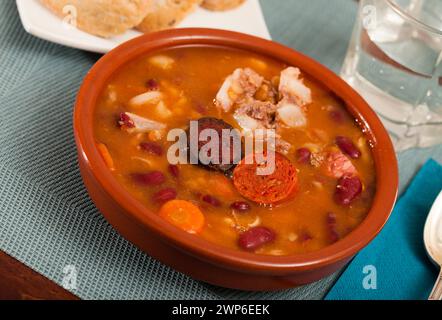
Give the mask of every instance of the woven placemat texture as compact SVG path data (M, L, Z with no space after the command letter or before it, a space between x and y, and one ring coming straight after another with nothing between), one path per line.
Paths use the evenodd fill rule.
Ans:
M267 293L250 293L219 288L195 281L159 263L126 241L104 220L87 195L78 171L72 127L72 114L75 97L84 76L100 55L64 47L35 38L25 33L20 23L14 0L0 0L0 7L0 149L0 249L56 282L62 284L65 266L74 265L78 273L76 289L70 291L85 299L312 299L320 299L334 281L335 275L311 285L286 291ZM308 0L270 1L262 0L262 4L268 25L274 39L298 49L338 71L343 60L354 20L356 5L350 0ZM425 153L409 156L403 167L406 181L429 154Z

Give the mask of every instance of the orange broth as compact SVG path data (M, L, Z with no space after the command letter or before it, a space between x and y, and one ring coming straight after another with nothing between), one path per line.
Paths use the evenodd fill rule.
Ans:
M280 135L293 146L286 156L298 169L298 192L292 199L273 206L264 206L245 199L238 193L230 179L221 173L208 170L197 165L185 164L179 165L179 178L173 177L168 170L169 163L166 158L167 148L173 143L166 140L167 130L174 128L187 128L190 120L209 116L223 120L238 129L231 112L220 112L214 105L214 98L226 77L237 68L249 67L270 81L288 66L283 63L250 52L214 47L184 47L169 49L146 56L126 65L111 78L96 107L94 119L94 129L97 145L105 145L112 160L113 174L118 181L130 194L153 212L159 212L162 204L152 200L153 194L169 186L177 191L176 199L189 200L199 207L204 216L204 228L194 237L201 237L218 245L240 250L237 239L243 231L255 226L263 226L275 231L275 240L252 251L258 254L275 255L297 254L316 251L329 245L338 240L330 237L329 214L334 216L333 228L339 239L344 237L362 222L370 209L375 191L375 170L371 151L365 136L352 117L348 114L342 101L329 91L303 73L304 84L310 88L313 102L306 107L307 126L302 128L283 128ZM340 135L350 138L362 153L360 158L351 160L363 185L362 193L346 207L333 200L338 179L325 175L322 166L296 163L296 149L306 146L313 151L326 149L335 150L335 137ZM130 112L166 124L168 129L163 132L130 133L120 128L118 121L120 112ZM146 83L154 78L163 94L164 104L169 112L158 112L155 104L132 107L129 102L133 97L148 91ZM166 178L165 182L158 186L139 185L132 177L133 173L148 172L154 170L163 172ZM164 151L161 157L147 153L138 146L145 141L153 141L161 145ZM231 209L230 204L236 201L246 201L252 208L243 213ZM164 67L159 66L150 59L158 54L172 59L173 63ZM215 207L201 200L205 194L218 198L222 205ZM338 120L331 115L331 110L341 116Z

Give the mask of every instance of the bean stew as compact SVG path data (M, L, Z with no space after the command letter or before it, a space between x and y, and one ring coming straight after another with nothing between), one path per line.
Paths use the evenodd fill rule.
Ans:
M375 194L376 176L370 144L357 122L346 110L344 103L330 91L312 79L300 69L252 52L216 47L189 46L168 49L145 56L127 64L112 76L101 95L94 112L94 130L97 149L106 165L121 185L142 204L176 227L178 232L185 232L229 248L266 255L290 255L315 251L337 242L357 227L367 215ZM206 128L220 136L227 130L239 133L239 153L235 151L234 137L227 144L223 139L219 146L219 162L204 163L200 155L211 140L197 141L192 150L192 120L196 125L198 135ZM257 138L267 129L273 140L268 140L262 156L273 154L274 170L265 176L257 174L264 162L257 152L246 148L244 142L249 137ZM172 148L176 142L169 136L172 129L180 129L188 140L186 146L177 151L186 151L186 162L171 163L170 156ZM196 157L197 163L189 163L191 158ZM226 164L221 158L230 160Z

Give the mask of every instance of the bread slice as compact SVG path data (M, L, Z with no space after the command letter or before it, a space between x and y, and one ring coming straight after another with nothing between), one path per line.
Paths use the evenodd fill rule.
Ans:
M189 14L195 10L199 4L201 4L202 0L155 0L151 11L147 15L144 19L137 27L137 29L145 33L162 30L173 27L180 22Z
M201 6L206 9L213 11L224 11L228 10L233 9L239 6L246 1L244 0L204 0Z
M106 38L121 34L127 30L134 27L139 24L152 8L153 0L40 0L40 2L54 13L62 18L66 18L68 21L72 22L80 29L91 34Z

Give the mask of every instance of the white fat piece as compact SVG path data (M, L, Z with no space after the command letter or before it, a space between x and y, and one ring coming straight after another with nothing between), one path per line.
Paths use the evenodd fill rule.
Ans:
M158 55L151 57L149 60L150 63L155 66L164 70L168 70L169 69L174 65L175 61L173 58L163 55Z
M287 99L284 99L279 102L277 112L277 120L281 121L285 125L292 128L296 128L303 127L307 125L307 119L301 107L295 103Z
M132 113L126 112L125 114L132 120L134 124L134 128L127 129L128 132L133 133L131 132L143 133L148 132L154 130L161 130L166 128L166 125L162 123L142 117Z
M233 105L239 101L244 99L248 97L253 97L256 92L263 82L264 78L250 68L237 68L232 74L227 77L221 87L216 96L216 105L221 108L225 112L229 112Z
M311 91L304 83L304 82L300 77L301 73L299 69L294 67L288 67L281 72L279 88L279 91L283 97L289 99L293 100L300 106L304 106L312 102Z
M256 120L245 114L241 114L237 112L235 112L234 117L242 131L243 134L246 135L252 134L256 129L260 129L263 128L260 123Z
M228 112L231 108L233 104L233 102L229 95L229 91L232 85L233 80L232 78L232 74L225 79L225 80L223 84L218 92L216 96L216 100L217 106L221 107L224 112Z
M161 92L157 91L148 91L148 92L138 95L134 97L129 101L129 105L133 107L137 107L149 104L153 104L157 103L162 99L162 95Z

